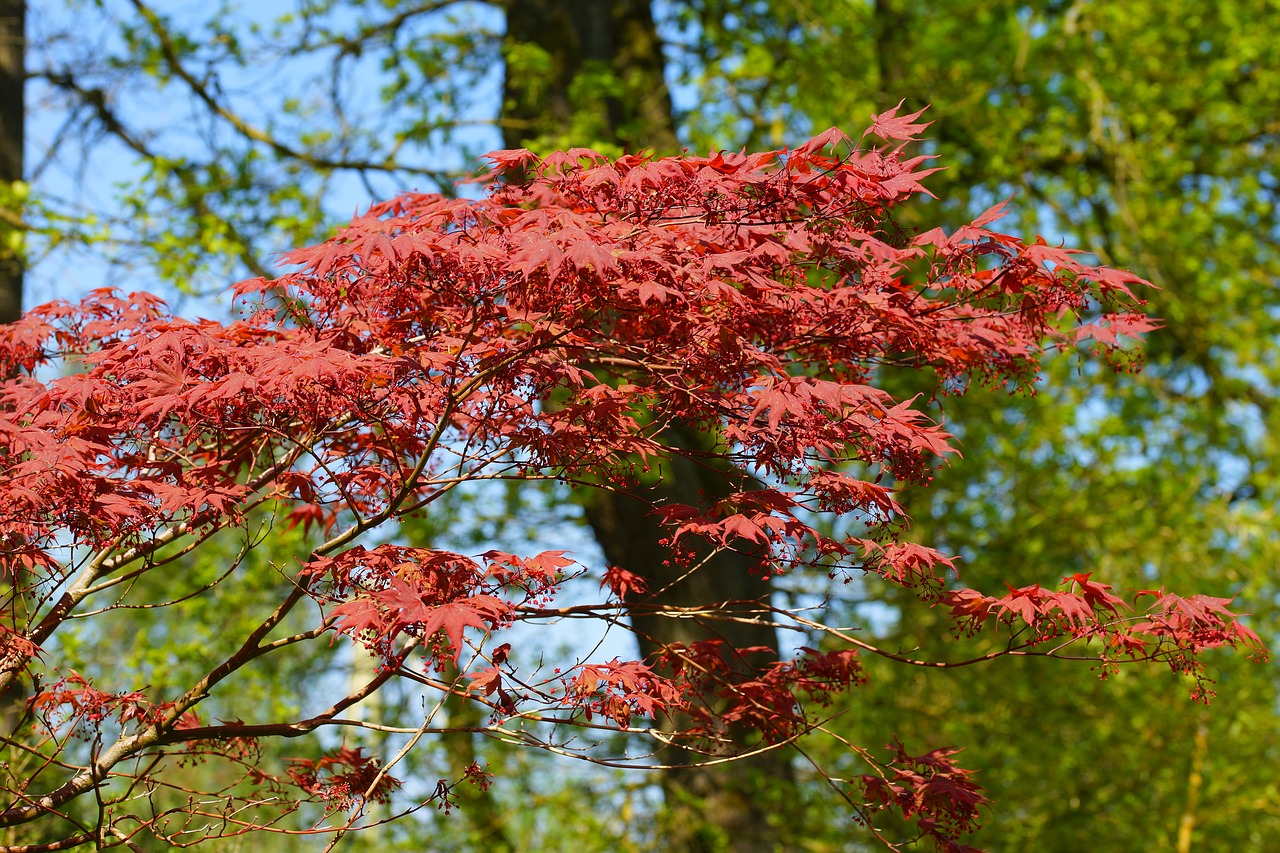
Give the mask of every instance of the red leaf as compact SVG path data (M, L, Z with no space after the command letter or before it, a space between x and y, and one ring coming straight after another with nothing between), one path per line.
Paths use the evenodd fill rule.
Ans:
M905 141L914 139L928 127L930 123L915 123L917 119L924 113L927 107L916 112L903 116L898 116L898 112L905 103L905 99L893 108L878 115L872 114L872 123L863 134L863 138L869 135L876 135L886 140L897 141Z
M423 622L423 635L429 637L441 632L445 635L455 666L459 661L464 646L463 641L464 630L468 627L486 631L495 626L507 615L508 609L504 603L491 596L476 596L462 601L430 608Z
M610 566L605 572L601 587L608 586L612 593L621 600L625 600L631 593L642 594L647 591L648 583L644 577L616 566Z

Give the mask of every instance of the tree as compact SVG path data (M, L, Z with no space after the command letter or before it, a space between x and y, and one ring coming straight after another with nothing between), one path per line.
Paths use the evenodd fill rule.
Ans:
M1021 226L1044 229L1155 281L1148 310L1164 322L1147 344L1147 369L1136 375L1080 370L1071 359L1048 360L1035 397L980 390L947 402L947 418L967 462L939 471L929 491L902 498L913 518L913 538L964 555L968 583L1033 583L1049 572L1103 571L1116 586L1185 585L1236 598L1265 637L1275 632L1276 482L1273 474L1277 345L1273 280L1280 269L1275 194L1274 116L1280 108L1274 2L952 4L941 14L936 4L895 0L873 4L755 4L755 18L736 3L699 5L706 90L736 96L736 107L691 114L690 140L768 141L865 110L879 96L938 106L930 143L949 168L931 180L951 223L972 215L969 204L1017 194ZM1275 673L1259 667L1225 673L1217 688L1231 718L1188 714L1179 696L1155 694L1133 674L1112 689L1056 677L1027 662L968 674L963 692L933 687L924 706L915 674L885 668L844 719L844 735L860 739L888 720L908 720L935 744L968 743L967 759L1006 808L995 809L978 838L1015 849L1120 851L1163 844L1174 850L1234 850L1262 845L1276 830L1277 790L1257 756L1276 754ZM926 619L880 620L878 643L913 648L933 633ZM716 7L735 7L735 27L721 26ZM1027 728L1012 721L1031 713L1046 725ZM893 389L922 386L910 377L898 377ZM1127 734L1140 715L1142 738Z
M581 139L609 150L673 152L678 148L672 104L665 81L662 44L647 0L601 3L558 0L521 0L506 7L504 99L501 120L508 148L544 148ZM693 505L706 500L730 501L736 493L760 487L750 471L705 463L668 465L660 482L646 482L639 493L631 489L592 489L584 498L585 518L608 563L635 576L652 592L646 606L628 613L642 659L659 660L671 649L718 641L728 648L756 650L727 658L728 666L746 671L781 660L779 640L771 622L752 619L708 620L695 614L716 602L748 601L747 610L772 604L771 576L753 571L762 556L746 548L699 553L697 573L668 559L667 531L659 518L642 511L647 502ZM746 853L775 850L790 832L779 817L794 781L789 755L778 751L759 752L729 766L705 761L704 756L673 743L655 757L670 769L659 777L664 796L663 843L677 850L702 851L732 848ZM716 432L701 432L696 424L675 422L665 430L661 441L706 453L723 440ZM751 727L727 728L723 732L726 752L752 753ZM692 721L675 717L669 723L680 728Z
M551 149L590 139L614 148L652 148L670 154L679 148L665 76L663 47L648 0L612 0L604 3L581 0L516 0L505 4L503 103L501 123L507 147L525 147L534 141Z
M24 130L24 93L25 3L20 0L7 0L0 4L0 192L3 192L5 221L0 226L0 234L5 238L0 246L0 323L12 322L20 316L22 305L21 228L15 228L14 216L20 221L20 199L25 197L23 158Z
M25 96L25 2L9 0L0 4L0 196L3 200L3 218L0 222L0 277L0 324L13 322L21 316L23 297L22 221L21 202L26 196L23 163ZM16 724L24 697L19 684L0 696L0 727L11 733ZM23 616L14 609L15 620ZM15 601L15 596L7 595L9 601Z
M892 212L922 193L927 164L893 149L857 148L833 130L790 152L611 161L584 148L539 159L524 150L494 152L490 190L480 202L411 194L375 207L330 241L289 255L298 272L236 286L251 305L234 323L180 321L149 295L96 292L80 305L46 304L2 332L0 354L24 375L4 385L3 559L37 579L23 590L33 616L26 631L5 631L2 688L23 673L40 685L25 723L43 760L13 784L0 824L42 826L44 849L270 831L265 802L320 804L335 840L365 822L372 801L449 803L453 785L488 781L477 765L398 800L395 761L344 746L284 768L257 766L257 743L361 725L343 712L393 679L476 698L492 711L484 731L528 745L610 762L579 743L589 731L631 730L721 759L727 726L757 731L757 749L782 749L821 724L822 704L862 679L859 651L929 667L824 623L811 606L789 612L760 603L720 602L698 614L725 621L767 620L843 641L836 651L803 647L792 661L738 665L752 651L706 640L665 649L661 661L571 659L550 670L502 639L517 623L560 616L617 624L622 607L659 609L638 577L618 567L596 572L602 600L559 607L556 594L593 573L559 551L472 556L397 543L394 525L470 482L545 479L634 492L678 463L752 470L760 486L696 505L654 504L669 529L670 559L696 573L701 546L753 554L763 574L816 568L836 578L872 575L950 613L958 630L1007 632L998 656L1090 657L1112 668L1128 661L1162 661L1200 683L1204 648L1258 645L1222 599L1149 591L1127 603L1087 573L993 597L952 583L946 556L902 539L897 488L926 479L950 446L942 426L866 382L881 364L933 370L954 389L969 378L1022 385L1033 377L1041 348L1093 341L1123 368L1134 354L1123 342L1151 326L1135 308L1132 274L1080 264L1071 252L989 231L997 208L952 235L935 229L909 240L893 226ZM284 524L319 528L325 539L297 556L292 585L230 656L214 661L196 682L163 694L134 683L104 684L58 668L58 637L119 613L128 587L262 509ZM973 828L983 795L949 749L915 754L900 743L885 758L855 745L867 772L837 787L863 822L894 809L945 847ZM304 719L211 720L199 707L250 667L341 636L381 661L370 682ZM184 761L208 759L239 769L239 780L158 811L148 809ZM868 132L908 142L924 125L890 110ZM663 443L664 431L686 422L720 438L712 448ZM823 535L807 518L836 514L866 528L848 536ZM159 608L218 589L175 578ZM46 381L40 364L81 358L84 371ZM276 631L305 601L315 612L310 629ZM400 753L437 727L428 703ZM660 730L654 720L680 714L689 726Z
M1180 5L1143 3L1027 4L880 2L869 4L694 2L658 6L658 17L685 16L695 24L663 47L685 75L677 92L702 94L678 114L680 136L697 148L778 145L902 96L940 111L929 142L950 168L929 180L946 213L928 208L928 224L959 225L988 203L1021 187L1020 227L1033 232L1050 216L1052 232L1165 285L1147 296L1167 327L1150 340L1150 368L1140 375L1076 372L1074 358L1051 359L1034 398L976 390L948 403L948 423L969 462L938 471L930 491L900 496L916 520L911 537L964 555L968 582L1027 584L1097 568L1118 585L1177 584L1245 598L1265 628L1272 598L1266 567L1274 564L1273 465L1274 311L1266 282L1276 269L1273 120L1277 114L1270 0ZM440 154L465 140L450 131L493 114L484 74L509 59L539 81L565 39L516 55L502 50L501 17L470 14L480 3L370 3L308 3L294 21L253 31L218 7L205 19L165 17L142 2L80 6L72 33L35 29L34 91L47 109L49 87L66 97L66 131L41 140L69 164L142 160L146 167L115 208L116 192L98 212L113 228L104 257L130 260L129 282L151 275L197 289L217 286L225 258L260 270L279 233L305 240L358 203L330 191L347 174L389 189L448 177L465 160ZM1030 846L1078 849L1077 837L1061 823L1026 816L1029 806L1051 815L1060 803L1036 790L1079 790L1078 764L1046 759L1038 732L1012 725L985 757L982 732L1011 691L1069 715L1081 689L1031 667L967 672L966 692L932 695L930 744L970 743L968 757L995 791L1017 791L1020 808L997 812L987 824L995 839L1045 826ZM1091 766L1102 779L1124 779L1147 762L1148 741L1089 738L1132 717L1137 695L1154 745L1173 744L1186 763L1198 747L1194 721L1175 696L1164 702L1142 686L1090 692L1099 726L1074 732L1073 744L1096 743ZM571 127L537 127L540 143L620 146L591 96L620 90L625 75L603 60L579 76ZM1209 772L1220 761L1237 779L1274 740L1274 716L1260 712L1243 717L1209 716ZM1229 838L1275 802L1269 778L1257 774L1226 800L1201 798L1201 820L1217 820L1197 842ZM1182 825L1191 772L1147 789L1127 828L1144 841L1143 828ZM1220 688L1229 705L1271 708L1275 687L1266 669L1235 671ZM884 709L883 719L913 719L912 677L894 682L891 668L872 679L907 710ZM906 648L935 633L918 612L878 642ZM857 738L877 730L875 697L859 694ZM883 376L902 397L933 388L928 376ZM326 67L300 86L284 61L297 58ZM192 97L190 116L149 109L152 88L166 105ZM1110 819L1110 807L1064 813L1091 826ZM1083 422L1075 414L1101 401L1107 416ZM272 80L273 103L246 73ZM1116 850L1133 847L1120 832L1106 834ZM119 30L124 43L82 37ZM83 124L85 147L66 148ZM32 9L37 29L52 5ZM901 224L923 224L906 208Z

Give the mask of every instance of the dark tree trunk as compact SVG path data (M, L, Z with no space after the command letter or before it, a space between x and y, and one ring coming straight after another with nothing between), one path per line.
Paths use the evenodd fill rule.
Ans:
M577 145L605 142L619 144L633 151L649 146L664 154L678 150L669 91L665 82L662 46L652 17L649 0L507 0L505 52L508 59L508 73L504 83L503 124L505 144L512 148L557 141L576 131L593 137L572 140ZM547 66L528 58L511 62L512 57L526 56L517 51L533 47Z
M20 0L0 0L0 186L23 180L25 3ZM0 242L0 323L9 323L19 318L22 306L23 272L21 257L8 249L8 239ZM19 216L19 210L4 211L5 220L0 223L0 236L6 237L18 226L8 218Z
M7 190L12 183L23 179L24 113L24 91L25 3L20 0L0 0L0 186ZM23 267L21 256L11 249L10 236L18 232L19 209L0 210L0 323L12 323L22 315ZM0 615L12 632L26 631L26 600L20 592L26 583L22 577L0 577ZM8 738L13 735L18 726L24 706L25 687L15 678L0 695L0 737Z
M650 590L663 591L651 597L639 596L631 618L643 657L649 658L669 645L722 640L731 669L743 674L778 659L778 639L770 618L756 603L768 603L772 586L758 572L762 554L745 551L723 551L705 560L698 553L687 563L671 564L669 549L660 541L670 533L649 512L652 504L678 503L693 505L712 503L755 486L753 478L723 466L681 458L664 460L661 484L629 496L615 491L597 490L588 500L585 513L608 562L645 577ZM743 851L755 853L785 849L784 811L776 806L787 798L794 780L787 750L775 750L726 764L702 766L716 755L671 745L655 755L662 763L679 768L664 773L662 780L668 823L663 829L670 849L685 851ZM731 602L717 608L721 614L738 617L744 621L665 615L660 608L694 609ZM729 730L720 754L740 753L759 745L748 732ZM713 441L713 437L687 431L673 439L696 451ZM679 717L669 722L678 730L688 723ZM732 650L765 649L744 656Z
M647 0L507 0L506 56L537 57L546 74L524 78L520 60L508 64L502 116L505 144L511 148L612 143L633 151L651 147L664 154L678 150L670 97L665 81L662 47ZM769 602L771 585L756 572L760 556L737 552L717 554L694 572L668 563L669 553L661 541L668 534L649 513L652 503L705 504L754 485L743 472L681 459L665 462L661 484L629 495L599 489L587 502L586 516L609 563L646 577L650 591L666 590L638 605L631 617L645 657L671 645L719 639L730 649L762 647L768 651L738 659L740 670L778 658L778 637L766 613L758 623L667 616L645 606L691 608L727 602ZM774 751L732 763L700 767L708 756L674 745L657 753L658 761L679 768L663 774L662 782L670 823L662 829L668 849L684 851L772 851L785 846L781 812L769 805L785 798L794 778L786 752ZM710 450L716 438L687 431L673 439L692 451ZM724 752L742 752L754 745L746 732L728 733L738 743ZM754 609L747 603L729 608L748 618ZM593 91L595 81L607 91Z

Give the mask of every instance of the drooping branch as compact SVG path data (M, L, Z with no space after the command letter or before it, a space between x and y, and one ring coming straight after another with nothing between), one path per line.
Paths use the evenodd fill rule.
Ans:
M958 587L951 557L904 539L899 489L925 481L953 448L942 424L869 382L884 361L930 369L959 392L970 382L1032 383L1043 351L1091 342L1123 369L1134 363L1130 341L1152 326L1139 312L1131 274L1082 264L1072 252L991 231L999 206L951 235L937 228L905 241L886 226L890 209L922 193L927 164L829 132L790 152L612 159L581 150L540 159L526 150L496 152L488 195L477 201L413 194L376 207L329 241L290 254L293 273L239 284L244 314L231 324L180 321L145 294L94 293L80 305L45 305L0 334L0 357L24 374L5 385L0 430L6 468L0 508L5 560L27 564L58 596L31 630L0 635L9 678L24 670L43 676L55 633L117 610L84 602L170 571L256 510L317 532L296 547L296 569L176 693L98 687L104 677L64 672L35 695L30 723L57 757L42 764L41 794L18 798L0 810L0 825L69 823L70 804L122 776L139 788L162 784L166 755L221 756L288 810L294 796L350 812L333 837L364 825L366 803L395 797L399 782L380 758L346 747L269 773L250 761L259 740L291 741L325 728L392 728L346 719L343 712L395 680L431 693L421 725L393 727L411 738L457 729L612 766L633 766L563 732L638 732L654 742L641 764L684 772L739 760L787 762L789 747L823 723L823 703L865 681L859 653L935 670L1009 656L1078 657L1078 643L1099 640L1099 662L1158 660L1202 683L1201 651L1218 646L1260 648L1224 599L1142 591L1127 602L1085 573L996 595ZM563 552L466 554L404 544L395 525L472 483L550 479L600 490L651 528L642 542L616 541L608 567L581 566ZM1009 633L993 653L937 662L886 651L829 622L820 610L776 608L764 579L804 571L885 582L949 612L956 631ZM378 669L323 711L213 724L200 716L255 663L323 643L328 635L373 658ZM930 800L918 830L947 843L970 831L981 794L947 749L916 755L897 743L887 760L858 752L874 769L849 796L864 817L913 796ZM644 660L596 660L590 643L555 668L501 638L515 623L553 618L627 628L652 650ZM891 109L868 132L897 141L914 139L924 125ZM790 660L752 640L782 627L813 641ZM432 722L445 697L473 702L489 724ZM672 599L671 591L701 585L713 572L730 572L736 594ZM608 590L597 603L558 604L556 597L594 574ZM120 812L100 817L103 838L126 820L163 829L114 800ZM824 533L814 517L843 518L856 533ZM84 365L70 376L43 368L64 355ZM691 497L669 487L674 477L707 484ZM263 808L263 800L236 793L227 810ZM173 605L172 590L155 590L156 614ZM92 739L87 754L71 748L70 734ZM272 310L271 295L282 294L297 310ZM226 587L221 581L195 586L208 596Z

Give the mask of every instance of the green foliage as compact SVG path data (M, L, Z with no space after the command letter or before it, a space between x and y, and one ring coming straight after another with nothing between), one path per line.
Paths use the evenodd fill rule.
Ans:
M930 147L950 168L928 179L953 219L1017 192L1024 217L1005 227L1064 237L1157 283L1147 297L1168 328L1150 336L1145 373L1115 376L1085 368L1069 353L1053 360L1035 397L1012 397L995 388L944 401L949 424L961 437L965 463L939 472L930 489L905 495L917 540L961 553L966 584L1055 582L1061 575L1090 570L1118 586L1207 585L1206 592L1239 596L1267 636L1275 636L1276 513L1280 307L1273 287L1280 273L1276 116L1280 114L1280 12L1271 0L989 3L692 0L667 6L682 46L672 54L693 101L682 109L683 136L695 148L783 145L832 124L850 126L906 97L911 108L933 103ZM38 191L26 214L38 257L70 243L135 263L138 274L199 291L265 265L273 249L322 235L337 215L325 195L361 179L388 192L466 173L466 155L436 169L442 149L489 147L459 131L476 120L485 77L502 59L537 101L551 71L548 52L530 44L503 45L489 19L459 11L442 24L409 14L402 26L388 26L387 3L313 1L272 24L244 26L221 5L196 21L165 21L174 55L225 84L226 103L248 112L238 93L263 58L303 55L325 68L253 116L268 141L212 119L173 147L155 141L184 119L141 123L138 177L112 203L90 210ZM1196 827L1194 849L1256 849L1277 832L1275 670L1223 661L1217 704L1207 715L1186 704L1184 686L1158 674L1042 673L1035 660L919 674L869 663L871 683L834 724L872 744L895 732L936 745L972 743L966 758L1005 809L991 814L985 840L994 850L1176 847L1188 815ZM154 88L170 100L192 96L145 19L109 14L121 43L101 61L76 56L88 82L120 100ZM185 667L216 634L194 611L181 653L162 652L146 611L131 611L112 638L83 638L86 667L94 666L91 639L109 653L126 647L144 679L161 683L167 667ZM546 148L586 145L611 152L601 116L605 99L635 91L618 71L593 64L573 83L574 123L539 137ZM476 747L556 813L580 812L616 795L605 782L569 780L482 743ZM517 790L494 793L521 845L591 849L593 831L620 845L637 827L577 829L533 811ZM455 506L450 525L477 521L478 538L496 538L529 523L531 499L514 494L500 513L489 498ZM928 637L935 615L893 599L884 637L910 650ZM255 584L280 580L259 551L255 570L223 588L232 614L251 607ZM349 114L319 95L344 74L374 81ZM1201 731L1208 744L1197 808L1187 810ZM814 849L842 849L844 826L827 816L830 835L805 841ZM244 701L283 701L264 680ZM211 579L218 566L191 566L188 583ZM904 377L903 390L932 390L921 377ZM637 814L651 812L653 801L635 792Z
M1273 288L1280 269L1274 117L1280 110L1280 49L1272 36L1280 14L1274 2L1004 4L899 2L868 4L757 3L724 20L724 4L696 2L708 85L756 108L697 111L691 129L699 142L736 130L744 140L771 141L774 126L787 125L790 139L906 97L910 106L934 103L931 148L951 167L928 182L941 199L971 199L955 217L1016 192L1023 198L1021 227L1064 237L1154 281L1149 307L1167 326L1149 336L1145 372L1115 376L1085 367L1069 353L1052 360L1034 397L1011 397L996 388L942 401L949 427L960 435L964 464L939 471L931 488L903 496L917 540L961 554L966 585L1046 583L1082 570L1134 589L1193 582L1242 603L1267 637L1276 637L1277 481L1275 475L1280 308ZM862 741L909 731L935 746L962 742L997 804L982 839L993 850L1253 849L1275 833L1279 798L1266 758L1277 750L1275 667L1231 665L1208 714L1187 708L1181 685L1130 672L1099 682L1097 671L1047 678L1033 660L927 677L878 666L840 725ZM903 605L883 641L916 650L938 617ZM777 89L749 63L734 64L741 43L766 48L789 74ZM902 388L929 391L927 380L901 377Z
M477 155L495 146L496 134L456 136L458 129L491 124L476 106L494 90L491 71L500 64L493 14L464 4L430 4L419 10L392 10L387 4L323 0L272 19L271 12L224 1L210 8L68 3L31 9L30 101L40 105L32 134L42 148L35 198L52 212L46 221L28 222L37 257L75 248L127 272L130 287L157 286L203 295L222 291L229 279L252 275L272 276L275 253L326 237L332 224L349 218L352 210L410 187L451 189L454 180L472 173ZM45 299L49 287L37 265L31 289ZM68 222L95 222L88 234L64 227Z
M89 676L114 675L103 680L124 691L149 686L162 696L184 689L238 649L234 643L263 621L307 554L307 540L300 527L289 529L269 512L255 512L241 529L219 532L192 554L162 553L157 561L171 560L162 572L142 573L137 579L106 589L92 600L90 610L109 609L111 617L81 621L82 630L59 635L59 657L68 667ZM312 695L316 679L334 665L333 656L306 656L283 668L276 660L270 670L248 669L252 676L236 682L233 692L217 695L216 714L227 719L275 719L297 717L309 701L324 701ZM296 613L276 630L282 635L312 627L309 613ZM214 588L217 607L213 613L202 592ZM172 602L165 607L155 606L158 601ZM127 671L127 683L118 677Z

